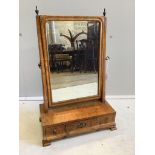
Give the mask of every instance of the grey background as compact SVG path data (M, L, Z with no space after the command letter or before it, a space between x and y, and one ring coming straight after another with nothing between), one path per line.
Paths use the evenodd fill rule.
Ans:
M34 10L37 4L41 14L56 15L82 15L80 16L89 15L98 16L102 15L103 9L106 8L107 12L108 23L107 30L107 54L112 59L108 62L107 69L107 73L108 77L106 81L106 95L134 95L135 72L134 68L135 64L134 42L134 0L56 0L20 0L19 17L19 25L20 29L19 46L19 85L19 96L23 97L42 96L42 90L41 73L37 65L39 61L39 55L37 38L35 14Z

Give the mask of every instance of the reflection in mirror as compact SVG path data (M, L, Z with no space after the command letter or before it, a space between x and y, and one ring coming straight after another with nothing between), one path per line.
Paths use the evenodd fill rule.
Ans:
M50 72L50 79L52 92L52 98L53 102L63 101L73 99L85 97L98 95L98 80L99 58L98 60L99 55L100 27L99 22L95 21L48 21L46 24L46 32L48 48L48 52Z

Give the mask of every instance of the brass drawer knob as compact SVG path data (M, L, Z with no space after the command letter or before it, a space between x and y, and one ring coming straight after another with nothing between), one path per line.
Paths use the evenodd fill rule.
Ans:
M86 123L84 122L80 122L77 126L77 128L82 128L86 126Z

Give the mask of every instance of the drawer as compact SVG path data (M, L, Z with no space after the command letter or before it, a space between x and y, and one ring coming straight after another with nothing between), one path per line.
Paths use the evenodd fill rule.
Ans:
M68 132L71 131L75 130L89 127L94 126L98 124L98 118L91 118L91 119L79 121L74 122L67 124L67 130Z
M110 123L114 121L114 115L105 115L107 116L103 115L105 116L99 116L94 118L86 119L88 120L77 121L70 123L69 122L66 126L67 132L68 132L80 129L85 128L91 127L103 124Z
M78 129L84 128L88 126L89 126L89 122L87 121L76 121L78 122L68 123L67 126L67 130L68 132L71 131Z
M98 120L99 124L104 124L109 123L114 121L114 116L112 115L108 116L102 116L98 117Z
M65 133L65 125L57 125L59 126L46 127L46 134L49 135L54 135L52 136L56 135L63 134Z

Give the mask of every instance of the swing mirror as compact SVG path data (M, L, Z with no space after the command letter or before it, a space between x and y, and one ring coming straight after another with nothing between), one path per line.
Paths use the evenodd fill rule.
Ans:
M45 64L45 70L48 71L47 81L48 87L48 96L50 100L50 105L56 104L76 102L80 100L84 100L95 99L99 98L101 95L100 89L101 85L99 78L101 77L101 68L100 70L101 64L100 60L101 54L101 47L102 39L101 41L102 32L101 27L102 29L102 24L100 19L83 17L82 19L79 17L70 17L66 18L62 17L45 17L46 20L43 22L44 44L44 52L45 60L47 60Z

